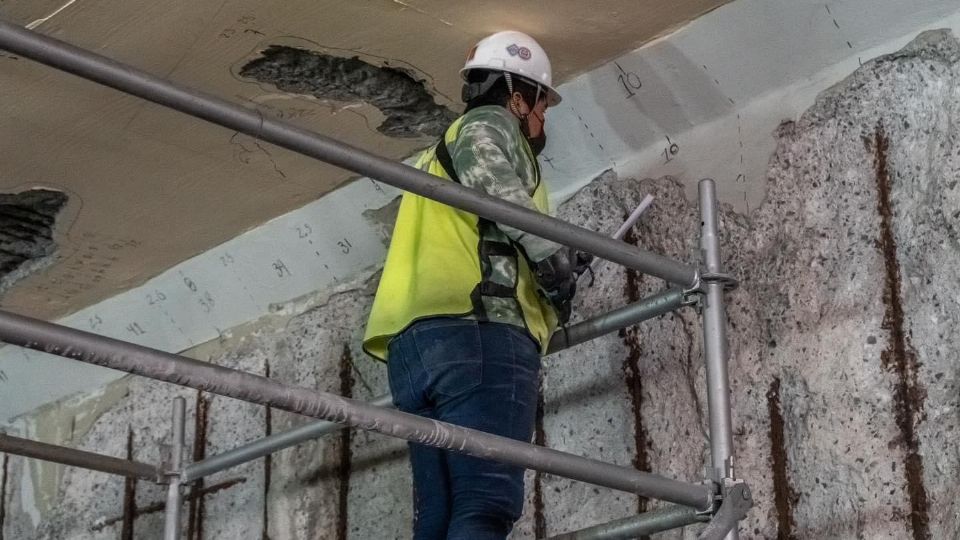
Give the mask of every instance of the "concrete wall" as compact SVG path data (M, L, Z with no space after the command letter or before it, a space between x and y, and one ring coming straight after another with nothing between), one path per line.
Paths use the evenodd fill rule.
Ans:
M722 215L723 249L727 267L742 279L742 288L729 295L731 369L738 474L751 482L757 503L742 529L745 538L956 538L960 533L957 478L960 469L957 347L950 332L957 324L956 268L960 255L956 225L960 210L960 66L960 42L947 32L923 34L902 51L870 61L821 97L795 122L784 122L774 135L776 146L765 175L766 198L749 214L727 206ZM544 359L543 402L538 437L549 446L687 480L701 479L707 452L700 332L696 313L686 310ZM410 483L402 443L361 432L319 440L208 479L188 504L193 538L408 538ZM170 398L186 396L194 423L187 437L194 456L208 455L305 421L297 417L147 381L122 379L98 393L45 409L17 421L20 433L152 462L167 431ZM239 329L191 354L291 383L368 399L385 391L384 368L362 356L357 348L376 277L364 277ZM8 457L3 468L3 538L156 538L160 534L162 490L155 486ZM559 210L560 217L595 230L613 230L647 192L657 199L628 241L686 261L695 259L698 216L681 183L673 179L639 180L609 174L600 176ZM528 474L528 506L514 537L541 537L657 507L655 502L546 475ZM663 283L603 262L593 287L584 288L576 302L577 317L589 317L662 289ZM692 528L664 538L694 538Z

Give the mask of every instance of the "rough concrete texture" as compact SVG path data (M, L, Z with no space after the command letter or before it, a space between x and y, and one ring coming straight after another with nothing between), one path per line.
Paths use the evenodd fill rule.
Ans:
M25 275L38 270L50 261L49 256L53 254L56 248L53 236L53 230L57 215L67 203L68 197L64 192L45 189L33 189L17 193L0 193L0 295Z
M902 52L873 60L827 93L798 121L783 124L777 133L778 148L770 163L766 203L748 217L721 210L722 251L727 269L741 278L741 288L728 295L730 362L737 471L752 487L757 505L742 526L742 538L958 538L958 469L958 346L951 338L960 311L954 290L960 258L956 220L960 213L960 140L952 128L960 119L960 43L946 31L923 34ZM695 310L687 309L546 358L537 439L552 447L693 481L703 478L708 449L700 324ZM364 432L331 436L207 480L204 489L223 486L194 504L194 526L206 538L408 538L411 515L409 474L402 443ZM367 399L385 392L384 369L358 352L373 281L345 285L323 303L289 317L284 324L263 324L236 343L226 341L211 361L263 373L283 381ZM132 527L133 538L157 537L160 529L162 489L139 482L135 487L136 519L123 520L125 485L120 479L69 469L60 481L57 506L41 515L28 507L32 496L21 458L8 458L3 533L9 538L116 538ZM127 396L107 412L75 444L114 455L125 455L128 429L135 459L153 461L167 432L170 397L186 395L191 412L206 402L206 419L196 423L206 435L206 455L306 420L225 400L146 381L134 381ZM657 198L627 241L683 260L696 259L698 212L673 179L635 181L607 174L583 190L559 212L562 218L599 231L612 231L648 192ZM527 509L512 538L539 538L659 507L660 503L547 475L528 473ZM584 319L663 289L663 283L602 262L592 287L582 282L574 313ZM697 527L663 534L662 538L695 538Z
M365 102L378 108L385 117L377 130L386 135L396 137L440 136L457 114L444 106L437 104L421 80L403 68L373 65L357 57L345 58L288 46L273 45L261 52L262 56L247 63L240 71L240 75L273 85L282 91L310 95L318 98L346 102Z

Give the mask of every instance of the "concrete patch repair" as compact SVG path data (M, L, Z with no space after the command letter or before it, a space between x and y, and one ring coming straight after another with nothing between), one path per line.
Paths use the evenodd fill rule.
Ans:
M16 193L0 193L0 296L18 280L52 262L50 257L56 250L53 233L57 216L68 202L68 196L63 192L46 189L32 189Z
M412 70L384 65L373 65L356 56L342 57L285 45L271 45L261 52L259 57L246 63L239 71L240 76L271 85L284 92L307 95L318 99L349 103L363 102L374 106L384 115L384 119L376 128L380 133L392 137L438 137L457 116L455 112L439 104L426 88L423 80L418 80Z
M731 368L739 475L750 479L757 503L741 531L748 538L953 538L960 535L957 509L960 456L949 450L960 429L956 357L960 352L951 337L958 321L956 218L960 209L960 138L946 127L960 122L960 43L948 32L924 33L902 51L873 60L821 96L798 120L784 123L775 134L777 148L766 172L767 198L747 216L727 207L722 210L723 249L743 286L729 298ZM670 316L635 327L625 336L608 336L547 360L546 400L539 417L537 439L573 451L580 449L680 478L701 477L705 454L699 335ZM229 538L230 522L243 522L251 536L277 538L306 538L321 530L349 538L402 538L411 517L401 502L409 497L409 470L362 432L277 455L273 465L252 467L187 497L192 503L216 489L239 488L218 494L243 510L208 513L195 536ZM367 399L385 390L384 377L357 359L364 378L354 377L349 368L371 298L366 287L354 285L329 302L294 315L287 326L254 330L246 344L218 349L209 361L256 370L272 358L278 379ZM675 178L646 179L609 175L587 186L558 211L564 220L605 231L646 194L654 193L657 201L632 236L639 246L682 259L695 251L696 210ZM21 458L4 459L7 506L0 500L1 529L8 538L85 537L94 522L126 534L118 511L130 495L121 478L96 481L101 503L90 504L93 473L70 471L61 484L57 507L44 512L37 524L10 491L29 473ZM637 498L545 477L525 513L536 519L516 537L540 538L637 512ZM166 404L173 393L144 381L73 443L122 455L129 431L158 439L166 433L165 406L139 407L143 402ZM662 285L603 264L594 287L584 288L577 312L596 315ZM211 428L250 433L272 432L271 416L234 408L208 418L198 407L193 446ZM136 532L156 529L157 498L148 498ZM322 466L331 471L306 484L296 479ZM379 458L381 467L371 475L358 464ZM594 382L586 391L563 384L573 380Z

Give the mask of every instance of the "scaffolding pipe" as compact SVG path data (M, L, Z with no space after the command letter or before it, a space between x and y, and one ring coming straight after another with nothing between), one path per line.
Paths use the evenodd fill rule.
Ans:
M684 293L678 289L670 289L640 301L558 331L550 342L548 354L553 353L674 310L684 304ZM322 420L308 423L284 432L273 434L222 453L188 465L183 470L180 481L187 483L296 445L325 436L343 429L342 425ZM392 399L389 394L376 398L368 403L380 407L392 407Z
M488 459L701 509L709 508L713 497L712 487L684 482L499 436L373 405L329 393L289 386L271 379L23 316L0 311L0 341L174 384L334 422L484 459Z
M257 110L251 110L211 95L171 83L130 66L4 21L0 20L0 48L55 68L253 137L483 217L583 251L682 286L693 286L698 278L696 269L665 257L607 237L453 182L442 180L417 169L281 121L266 117Z
M323 420L310 422L301 426L279 433L270 435L222 453L188 465L184 468L180 478L183 483L189 483L199 479L244 463L255 460L281 450L340 431L346 426ZM389 394L374 399L368 403L378 407L392 407L392 398Z
M695 510L682 506L670 506L665 508L614 521L551 537L547 540L626 540L678 528L709 520L708 516L699 515Z
M709 278L709 276L723 276L719 245L716 188L713 179L704 179L699 182L699 198L701 217L701 250L703 258L705 289L703 316L704 359L706 367L711 457L714 480L720 483L734 477L732 426L728 372L728 353L726 335L727 322L723 299L723 280ZM726 540L738 540L738 532L735 528L726 536Z
M148 464L65 447L40 442L0 433L0 452L32 458L127 477L156 482L159 478L158 469L152 465Z
M675 310L682 306L685 301L685 295L682 290L673 288L651 296L636 302L566 328L559 329L554 333L548 348L548 354L580 344L611 332L619 330L659 316Z
M170 460L169 483L165 509L165 517L164 540L176 540L180 538L181 526L181 509L183 497L179 472L182 466L182 462L184 443L185 419L185 401L181 396L173 399L171 445Z

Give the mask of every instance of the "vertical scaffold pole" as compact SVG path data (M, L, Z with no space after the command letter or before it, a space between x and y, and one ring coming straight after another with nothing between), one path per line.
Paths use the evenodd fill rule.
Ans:
M185 413L185 400L181 397L176 397L173 402L172 427L170 462L168 494L166 500L165 517L164 540L176 540L180 537L182 496L180 474L184 441Z
M705 288L703 319L704 354L706 367L712 470L714 479L720 482L733 476L733 454L732 427L728 373L728 354L726 334L727 321L723 300L723 281L710 278L722 274L718 228L716 189L713 179L704 179L699 182L699 198L701 217L701 256L703 260L703 281ZM726 540L738 540L738 533L736 528L726 536Z

